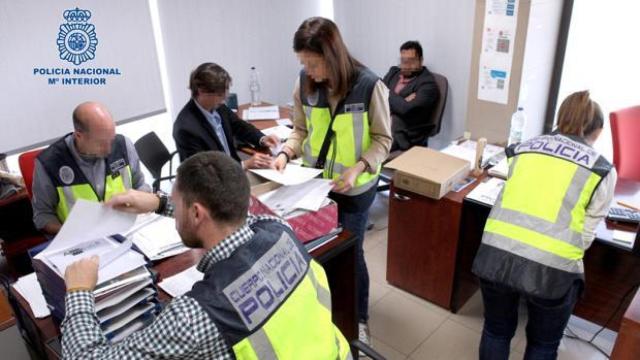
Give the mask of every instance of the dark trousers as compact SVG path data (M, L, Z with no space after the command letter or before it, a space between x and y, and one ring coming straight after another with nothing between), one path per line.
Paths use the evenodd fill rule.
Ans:
M337 202L338 206L338 220L342 227L352 233L356 238L357 243L356 248L356 268L358 303L358 321L367 323L368 317L369 285L369 276L364 255L363 244L368 218L369 209L375 198L377 185L372 186L374 187L359 195L353 196L347 196L342 194L330 193L330 198Z
M484 315L485 321L480 346L480 359L509 359L510 341L515 333L518 321L518 309L520 297L525 297L528 313L528 320L526 328L527 345L524 360L557 359L557 350L565 328L582 288L582 284L577 281L561 299L545 299L523 294L501 284L487 281L481 279L480 285L485 311Z

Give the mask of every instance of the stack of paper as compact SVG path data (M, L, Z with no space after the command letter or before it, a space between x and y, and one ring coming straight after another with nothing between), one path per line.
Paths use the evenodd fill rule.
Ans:
M273 135L277 136L281 141L287 140L290 135L293 130L293 129L288 127L288 126L279 125L277 126L261 130L265 135Z
M449 155L454 156L470 162L470 168L473 168L475 159L477 142L472 140L468 140L460 144L452 144L441 150L440 151ZM491 144L487 144L484 149L481 161L481 167L485 167L489 162L492 157L497 156L504 152L504 148Z
M157 293L152 275L146 267L146 261L142 255L131 248L131 242L120 235L110 235L125 233L134 223L137 216L114 210L96 202L78 200L72 210L59 233L46 248L32 258L32 263L43 294L54 318L60 321L64 318L66 286L64 280L64 274L68 265L77 260L94 255L100 256L97 286L94 292L99 319L107 337L113 341L121 339L123 333L129 333L132 327L136 327L150 323L157 312Z
M271 119L275 120L280 118L279 110L278 106L274 105L272 106L266 106L250 107L243 112L243 119L251 121L252 120L266 120Z
M13 284L13 288L26 300L36 318L43 318L49 316L50 312L35 273L31 273L31 274L21 277Z
M504 186L505 181L501 179L497 178L490 178L490 179L480 184L468 194L465 198L468 199L473 200L492 206L494 205L501 191Z
M126 236L132 239L133 243L141 253L142 252L149 260L154 261L173 256L189 250L183 243L175 227L175 219L155 214L146 214L144 215L139 215L134 226L127 232Z
M278 215L283 217L295 210L299 209L313 211L318 211L324 202L332 187L331 180L323 179L312 179L303 183L295 185L283 186L262 195L258 198L262 202Z
M165 279L158 283L157 285L173 297L181 296L190 291L193 285L198 281L203 280L204 274L197 270L195 265L183 271Z
M318 169L289 164L282 172L272 169L251 169L250 171L267 179L283 185L296 185L301 184L316 177L317 176L322 173L323 169Z
M506 180L508 176L509 171L509 167L508 162L506 157L499 162L488 170L488 174L492 176L501 178Z

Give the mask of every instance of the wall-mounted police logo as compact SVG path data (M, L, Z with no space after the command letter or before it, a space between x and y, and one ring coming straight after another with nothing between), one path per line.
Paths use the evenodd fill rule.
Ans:
M60 167L59 172L59 176L62 182L66 184L66 185L70 185L74 180L75 179L75 175L73 169L70 167L65 165L65 166Z
M57 41L60 59L68 61L78 65L86 61L94 59L96 48L98 41L95 31L95 26L87 22L91 16L91 11L77 8L64 11L63 16L67 23L60 25Z

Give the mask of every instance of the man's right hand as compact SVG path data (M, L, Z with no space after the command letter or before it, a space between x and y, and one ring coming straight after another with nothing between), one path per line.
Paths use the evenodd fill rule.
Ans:
M152 212L158 209L160 201L157 195L141 191L131 189L125 192L116 195L104 204L118 210L131 213L145 213Z
M255 153L252 157L248 159L243 161L244 169L263 169L272 167L273 158L269 155L261 153Z

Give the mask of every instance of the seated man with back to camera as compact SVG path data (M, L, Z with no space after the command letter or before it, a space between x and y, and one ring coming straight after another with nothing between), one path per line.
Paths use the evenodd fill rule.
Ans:
M131 189L150 191L150 187L145 183L144 176L140 169L139 158L131 140L121 135L115 133L115 124L111 115L104 105L94 102L86 102L77 106L72 114L74 131L55 142L39 154L35 162L33 184L33 194L32 203L34 225L40 230L49 235L57 234L77 199L83 199L93 201L108 201L113 195Z
M235 160L242 163L243 168L270 168L272 163L272 156L258 152L243 162L238 155L235 144L236 139L257 147L263 147L276 148L280 142L277 136L264 134L253 125L239 118L225 103L232 80L227 71L219 65L212 63L202 63L190 75L189 87L192 97L179 113L173 127L173 135L181 162L199 152L212 150L224 152Z
M430 71L423 64L423 54L421 44L416 41L406 41L400 48L400 66L392 66L382 80L389 88L389 100L392 122L393 143L390 151L406 150L415 145L427 145L428 136L436 124L430 123L430 116L440 96L438 88L434 78Z
M196 267L205 274L204 279L195 283L189 292L172 300L150 326L133 334L116 344L110 344L105 337L96 316L92 291L96 286L99 257L83 259L67 267L65 278L67 287L66 316L62 323L62 347L64 357L70 359L105 358L253 359L351 359L348 342L332 322L330 289L323 268L311 258L288 225L279 218L267 216L247 216L250 198L250 187L241 167L226 155L211 151L194 155L180 165L172 193L172 202L167 211L167 198L132 190L112 198L108 205L130 212L169 212L175 216L177 229L185 245L194 248L203 248L207 251Z

